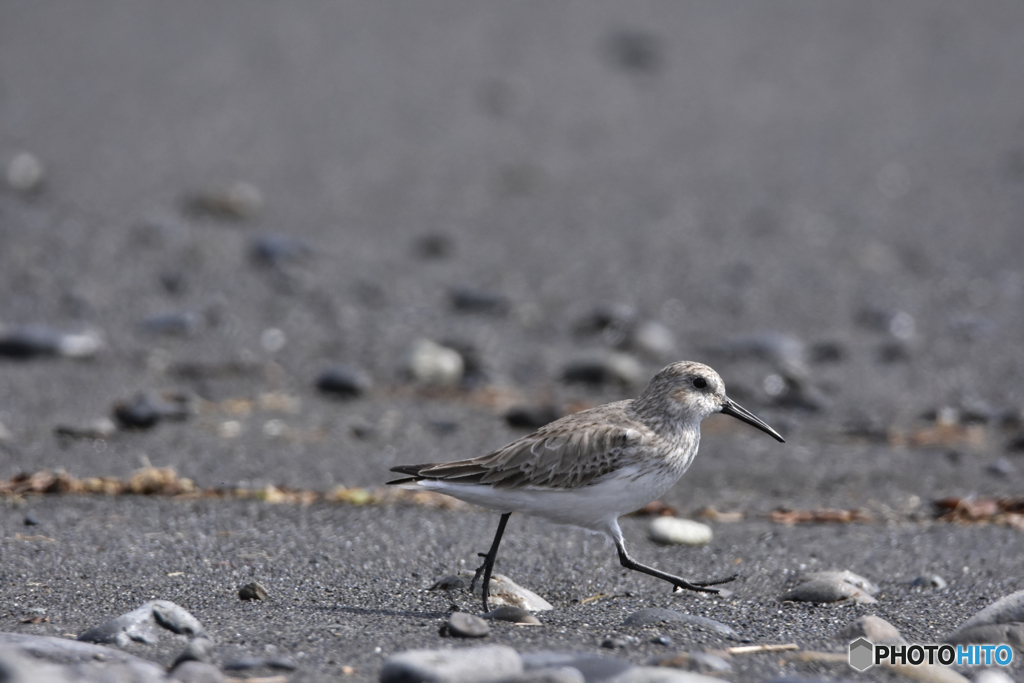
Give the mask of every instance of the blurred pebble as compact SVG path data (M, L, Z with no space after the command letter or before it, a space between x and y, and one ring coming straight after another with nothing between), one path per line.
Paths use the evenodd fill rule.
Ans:
M951 317L947 322L947 326L951 333L963 341L970 343L989 340L995 337L998 330L998 323L990 318L974 315L963 314Z
M297 668L295 662L289 658L273 658L243 657L225 662L222 668L227 671L244 671L261 668L266 668L276 670L293 671Z
M537 625L541 623L539 619L530 612L522 608L504 605L490 611L481 616L485 619L500 621L504 621L519 624L524 624Z
M809 357L812 362L819 363L836 363L844 361L849 355L847 347L843 342L837 341L819 341L811 345L808 351Z
M659 635L654 637L649 641L653 644L664 646L671 646L673 643L672 639L668 636L664 635Z
M464 579L457 575L446 575L438 580L427 589L430 590L460 590L468 587L469 583Z
M192 334L198 330L200 323L200 317L192 311L176 311L154 314L142 319L141 326L147 333L156 334L186 336Z
M255 581L244 585L239 588L238 593L239 599L249 601L254 600L258 600L262 601L268 599L269 594L266 588L258 581Z
M613 32L607 40L606 48L608 56L612 64L626 71L636 73L655 74L663 68L665 60L663 43L658 36L650 32L642 30L623 30Z
M215 647L213 642L210 638L204 637L198 637L190 640L185 649L176 659L172 667L173 668L186 661L205 662L211 662L212 660Z
M162 627L178 634L190 636L208 637L204 628L196 617L176 603L164 600L155 600L150 603L156 623Z
M299 261L311 255L312 249L305 240L284 234L269 234L253 238L250 244L250 253L254 261L267 266L276 267L281 266L288 262Z
M909 361L913 358L914 347L906 341L897 339L885 342L879 345L876 353L878 361L885 364L889 364Z
M939 589L943 589L948 586L947 582L940 576L936 574L925 574L914 578L910 585L917 587Z
M9 429L4 423L0 422L0 443L8 443L13 441L14 437L13 433Z
M186 198L185 203L186 208L190 213L219 219L240 220L246 220L255 217L261 210L263 206L263 198L259 189L250 183L238 181L224 187L210 189L196 193Z
M570 667L581 673L586 681L609 681L630 669L634 668L630 662L614 657L581 652L565 652L540 650L522 653L522 663L527 672L531 673L537 670L545 670Z
M866 615L856 619L839 632L838 637L843 640L849 642L861 637L865 638L875 644L896 644L906 642L896 627L884 619L874 615Z
M575 334L584 335L600 334L605 343L612 346L619 346L624 344L638 323L639 313L634 307L627 304L612 304L599 306L575 323L574 328Z
M626 354L617 352L598 352L584 355L567 363L562 372L562 380L566 382L578 382L596 385L614 384L625 385L631 385L639 383L644 375L643 368L635 358Z
M64 436L72 438L99 439L99 440L108 439L116 433L117 427L115 423L109 418L103 417L88 422L76 424L57 424L54 428L54 433L60 436Z
M802 580L826 580L830 581L835 580L846 582L859 588L872 595L878 594L881 590L879 586L862 576L854 573L848 570L827 570L829 571L810 572L803 575Z
M681 623L690 625L709 632L733 638L739 637L735 630L725 624L706 617L684 613L664 608L645 608L632 613L622 622L622 626L644 626L668 623Z
M422 384L444 386L449 386L457 384L461 381L465 368L464 360L461 354L453 349L438 344L428 339L423 338L415 340L406 353L405 364L405 370L413 380Z
M638 643L638 639L632 636L613 636L604 639L599 646L606 649L623 649Z
M779 373L793 380L806 379L809 375L806 345L798 337L781 332L766 331L730 337L719 343L716 350L731 358L746 358L764 361L773 365Z
M972 679L973 683L1014 683L1014 681L1005 671L998 669L985 669L978 672Z
M963 623L957 630L946 638L944 642L955 644L980 643L1006 643L1019 648L1024 641L1024 590L1020 590L1003 597L986 607Z
M454 288L448 293L453 308L459 312L489 314L498 316L507 314L511 307L509 300L503 295L495 292L462 286Z
M493 645L481 647L428 650L408 650L391 655L384 662L379 675L379 683L406 683L413 681L456 683L495 683L523 673L523 662L520 656L513 648L503 645Z
M176 271L163 271L159 276L159 283L166 293L176 296L180 296L186 293L188 289L187 281L183 273Z
M414 252L422 258L429 259L443 259L451 256L454 251L454 241L451 236L443 233L431 233L418 236L413 243Z
M904 311L887 309L878 307L867 306L860 309L855 316L855 322L863 328L874 331L887 333L896 339L906 341L913 339L916 335L916 323L912 315Z
M563 413L554 406L547 404L536 406L517 406L510 409L505 415L505 420L508 425L515 428L535 430L561 417Z
M453 612L442 626L440 632L442 636L447 636L467 638L477 638L486 637L490 632L490 627L485 620L477 616L462 612Z
M498 606L506 605L519 608L533 612L550 610L555 609L549 602L537 594L515 583L508 577L502 574L494 573L491 578L489 592L491 604ZM482 580L474 588L474 594L482 596ZM460 572L460 576L464 576L467 581L471 580L474 572Z
M26 193L37 191L41 188L45 177L45 170L41 161L34 155L28 152L21 152L12 157L7 166L6 173L6 181L13 190Z
M345 364L333 364L322 371L316 381L316 386L320 391L342 397L351 398L362 395L372 388L372 381L369 375L361 370Z
M33 512L29 511L25 516L22 523L26 526L35 526L40 524L39 520L35 516Z
M675 336L668 327L656 320L641 322L635 329L629 339L629 347L654 360L661 361L666 361L677 356L677 342Z
M131 399L116 403L113 410L114 417L118 424L125 428L147 429L153 427L161 420L185 420L195 412L194 397L187 392L167 392L163 394L147 391L138 393Z
M428 424L433 431L435 433L439 435L448 435L458 431L460 425L456 420L444 419L437 419L428 421Z
M1000 457L999 459L987 465L986 469L990 474L1001 477L1010 475L1014 473L1015 469L1012 463L1006 457Z
M684 652L672 657L664 658L660 657L651 663L661 667L670 667L687 671L713 674L732 671L731 665L725 658L711 653L699 652ZM716 680L699 677L698 681L709 680ZM685 680L693 680L691 677Z
M262 331L260 335L260 344L264 351L271 354L277 353L283 349L287 343L287 337L285 333L278 328L267 328Z
M711 528L705 524L690 520L667 516L660 516L651 521L648 530L648 534L651 540L659 544L672 545L687 545L691 546L704 545L711 541L713 534Z
M766 394L773 399L774 404L783 408L802 410L809 412L819 412L826 409L830 404L828 398L818 389L803 381L798 381L791 378L776 374L770 374L763 381L763 387Z
M878 592L879 588L866 579L848 571L813 572L804 576L801 583L780 597L779 601L793 601L823 603L843 602L859 604L871 604L877 602L872 595Z
M15 358L30 358L38 356L60 356L78 358L88 358L96 355L105 346L99 332L89 331L70 333L61 332L43 325L23 325L11 327L0 326L0 355Z

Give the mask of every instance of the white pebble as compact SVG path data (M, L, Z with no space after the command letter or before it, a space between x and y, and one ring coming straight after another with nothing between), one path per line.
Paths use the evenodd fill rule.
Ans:
M689 545L693 546L704 545L711 541L713 535L712 530L708 525L695 521L665 516L654 518L648 529L649 536L654 542L667 545Z
M460 353L452 349L438 344L430 340L421 338L415 341L410 348L406 357L406 370L413 379L423 384L440 385L450 385L457 384L462 378L464 371L464 361Z
M44 175L44 169L40 160L34 154L23 152L14 156L8 164L6 172L6 179L12 189L23 192L29 192L38 188L42 182Z

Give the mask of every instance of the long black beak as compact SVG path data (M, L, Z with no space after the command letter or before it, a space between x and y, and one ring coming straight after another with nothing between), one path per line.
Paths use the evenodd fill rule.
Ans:
M784 438L762 420L730 399L726 398L723 402L721 412L734 417L755 427L767 433L780 442L785 443Z

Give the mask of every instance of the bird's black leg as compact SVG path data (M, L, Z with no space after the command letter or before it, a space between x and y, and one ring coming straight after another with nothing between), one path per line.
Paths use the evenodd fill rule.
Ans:
M482 593L483 599L483 609L485 613L489 611L488 603L489 591L489 584L499 545L506 525L511 513L505 513L501 515L498 527L490 549L486 554L482 553L477 554L484 558L484 562L476 571L470 587L471 592L475 589L476 581L483 575Z
M644 573L672 583L676 588L715 594L720 593L718 589L708 587L733 581L738 577L734 575L723 579L699 582L691 582L676 576L658 570L635 561L628 554L624 545L619 539L615 541L621 565L626 568Z

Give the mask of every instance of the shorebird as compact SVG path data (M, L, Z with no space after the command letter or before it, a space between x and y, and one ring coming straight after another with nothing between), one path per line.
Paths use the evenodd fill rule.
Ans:
M743 421L784 442L774 429L726 396L723 379L711 367L697 362L681 361L669 365L656 374L638 398L602 405L560 418L498 450L476 458L445 463L396 466L390 470L407 476L386 483L409 489L431 490L502 513L490 550L479 554L484 560L474 575L471 591L482 575L483 609L487 613L490 580L500 541L512 511L605 533L614 543L622 566L667 581L677 589L718 593L714 586L734 580L736 576L696 583L639 563L628 554L617 518L636 510L665 493L684 473L698 451L701 420L718 411Z

